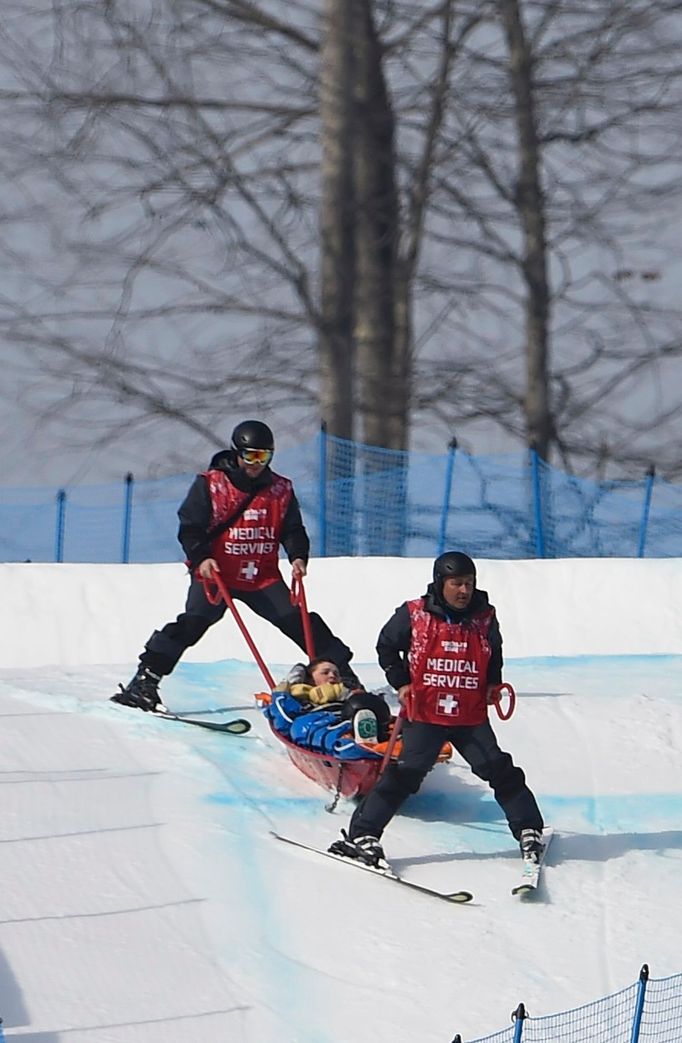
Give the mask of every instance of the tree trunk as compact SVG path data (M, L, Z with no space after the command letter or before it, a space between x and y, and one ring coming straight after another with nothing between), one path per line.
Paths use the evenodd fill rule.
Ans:
M320 116L322 141L321 266L321 304L322 326L319 336L320 412L329 434L349 440L353 438L353 354L354 224L353 157L353 82L354 74L352 5L345 0L326 0L326 21L321 58L320 85Z
M353 6L344 0L325 0L326 19L321 56L320 83L320 116L322 144L321 177L322 183L321 224L321 327L318 341L320 413L328 434L325 487L327 491L325 544L329 556L354 554L352 489L354 472L353 429L354 405L354 361L353 300L355 281L355 218L353 174L354 80L353 36Z
M396 389L399 376L395 363L394 310L394 287L397 231L399 218L395 180L394 119L382 68L382 52L368 3L355 3L357 34L357 75L356 80L357 126L355 149L355 175L357 210L356 239L356 286L355 311L359 410L362 426L362 440L368 444L392 448L391 436L392 420L399 405Z
M533 65L522 22L519 0L500 0L500 7L510 55L510 78L514 100L519 149L519 167L516 202L523 232L523 274L526 285L526 374L525 415L527 443L544 460L548 460L553 437L553 422L551 413L548 365L549 345L549 318L550 306L547 268L544 201L540 178L540 158L533 92Z
M381 450L393 448L395 421L401 409L400 376L397 365L394 314L397 233L399 217L395 179L394 118L382 67L383 56L373 20L370 3L357 2L355 6L358 47L356 87L357 119L355 158L355 178L357 206L355 327L357 352L358 406L362 427L362 441L374 448L363 453L363 530L365 537L364 551L371 554L400 555L403 549L406 503L406 475L404 458Z

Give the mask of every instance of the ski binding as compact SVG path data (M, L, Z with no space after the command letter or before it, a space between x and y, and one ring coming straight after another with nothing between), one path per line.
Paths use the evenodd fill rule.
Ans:
M554 832L550 826L543 829L543 846L541 854L537 862L525 858L520 883L513 887L511 893L516 896L524 897L535 893L539 885L543 864Z

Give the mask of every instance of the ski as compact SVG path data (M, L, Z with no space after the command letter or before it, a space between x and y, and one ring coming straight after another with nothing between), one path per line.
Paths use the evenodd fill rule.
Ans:
M513 887L511 893L516 896L528 896L536 892L540 882L543 864L553 835L553 831L551 827L546 827L543 831L543 849L539 860L535 862L525 859L520 883Z
M365 864L359 861L331 853L285 836L271 830L271 836L280 841L318 855L332 859L336 861L387 879L394 883L453 904L462 904L470 902L473 898L473 893L463 890L446 893L437 890L408 880L398 875L391 869L383 870Z
M168 710L153 710L148 713L156 718L179 722L226 734L241 735L246 734L251 728L251 724L248 720L238 718L222 722L206 721L191 717L173 713Z

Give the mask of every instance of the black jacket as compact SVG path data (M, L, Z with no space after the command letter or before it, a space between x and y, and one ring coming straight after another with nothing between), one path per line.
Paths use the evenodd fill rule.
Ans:
M192 570L204 560L212 556L211 546L212 538L210 530L211 510L211 500L206 479L200 473L195 479L178 511L180 522L178 537ZM280 541L286 552L290 563L299 558L307 563L310 545L296 496L292 495L282 526ZM256 479L250 479L238 466L234 450L223 450L212 457L209 468L223 470L232 484L243 493L256 492L272 484L273 478L270 468L266 467Z
M411 624L408 606L405 601L384 626L379 635L376 647L379 663L385 673L388 683L397 690L411 681L407 656L411 643ZM452 622L465 622L475 614L487 608L490 602L486 591L475 589L471 601L464 611L455 611L436 595L433 584L429 584L423 599L425 611ZM496 616L492 620L488 636L491 647L491 655L487 675L487 684L501 684L503 663L501 634Z

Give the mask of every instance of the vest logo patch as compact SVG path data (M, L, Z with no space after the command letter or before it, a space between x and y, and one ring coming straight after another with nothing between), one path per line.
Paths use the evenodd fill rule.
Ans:
M241 565L239 572L239 576L249 581L251 581L258 575L259 569L255 561L249 561Z
M442 649L446 652L460 653L466 651L468 643L456 641L444 640L441 643Z

